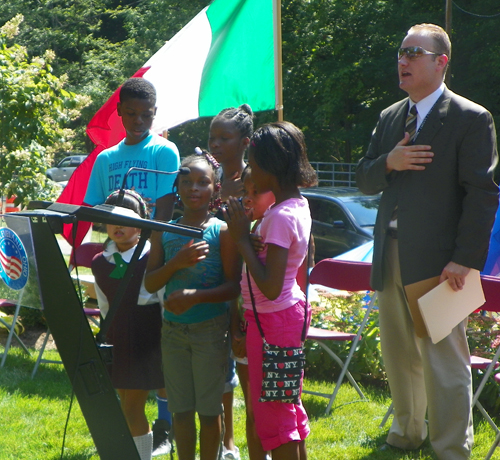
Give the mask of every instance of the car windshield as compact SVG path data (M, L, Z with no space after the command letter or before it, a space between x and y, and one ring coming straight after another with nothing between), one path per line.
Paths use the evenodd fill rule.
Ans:
M361 227L373 227L375 224L376 217L380 200L380 196L361 196L357 197L353 197L344 202L345 205L353 215L355 219Z

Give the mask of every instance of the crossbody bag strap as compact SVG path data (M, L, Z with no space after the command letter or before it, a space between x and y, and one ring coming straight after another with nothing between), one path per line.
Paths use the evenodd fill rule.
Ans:
M246 267L246 271L248 286L254 314L259 331L265 343L265 338L263 330L260 322L256 308L255 301L253 294L253 291L251 285L250 275L249 274L248 267Z
M301 342L304 343L306 338L307 331L308 301L308 295L310 275L310 255L311 237L310 233L308 244L308 250L306 255L307 259L306 279L305 294L305 316L303 328L301 338ZM312 229L311 232L312 234Z
M304 313L304 321L301 338L301 342L304 343L305 341L307 329L307 313L308 299L309 277L309 270L310 262L309 260L311 240L311 233L310 235L308 245L308 250L306 255L307 259L306 288L305 296L306 296L305 302ZM265 339L264 333L259 319L255 303L255 301L251 284L250 273L249 275L248 267L246 267L246 271L248 286L254 314L259 331L264 342L267 343Z

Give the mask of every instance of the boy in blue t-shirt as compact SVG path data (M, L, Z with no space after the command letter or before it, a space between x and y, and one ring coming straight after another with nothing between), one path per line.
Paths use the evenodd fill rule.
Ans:
M129 78L120 89L120 101L117 105L117 111L122 120L127 136L118 144L101 152L97 157L91 173L84 202L92 206L104 203L107 197L114 191L120 189L125 175L132 167L174 172L179 169L179 153L175 144L150 131L156 111L156 91L150 82L142 78ZM152 216L157 220L169 221L172 215L174 204L174 196L172 188L177 174L166 175L134 170L127 177L126 189L132 189L142 195L153 209Z
M180 162L177 146L170 141L150 131L156 111L156 92L154 86L148 81L142 78L130 78L121 86L117 110L126 132L126 137L118 144L101 152L97 157L92 170L85 197L84 203L92 206L104 203L112 192L121 188L125 174L133 167L171 172L175 173L168 175L135 170L128 175L125 189L133 189L141 195L152 209L151 214L156 220L169 221L172 216L175 202L173 188ZM165 389L159 389L157 393L158 411L158 418L153 425L153 456L168 454L170 449L168 434L171 424L171 415L168 409L168 403Z

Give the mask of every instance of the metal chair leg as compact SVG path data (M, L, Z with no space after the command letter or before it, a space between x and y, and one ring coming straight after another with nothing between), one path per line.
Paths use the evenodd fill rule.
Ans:
M51 360L43 359L42 357L50 335L50 330L48 327L42 346L38 355L38 357L31 375L31 379L33 379L37 371L40 364L41 363L63 364L62 363L62 361L55 360Z

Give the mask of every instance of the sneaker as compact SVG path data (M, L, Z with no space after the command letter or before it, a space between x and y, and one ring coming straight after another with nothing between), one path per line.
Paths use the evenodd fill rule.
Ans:
M223 448L223 453L222 458L225 460L240 460L240 457L239 448L235 446L233 450L228 450L224 445Z
M152 457L169 454L171 450L171 444L169 440L169 434L171 427L169 422L165 420L158 419L153 422L152 430L153 434L153 448Z

